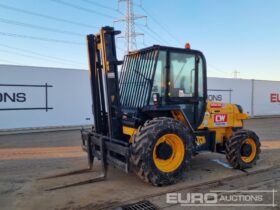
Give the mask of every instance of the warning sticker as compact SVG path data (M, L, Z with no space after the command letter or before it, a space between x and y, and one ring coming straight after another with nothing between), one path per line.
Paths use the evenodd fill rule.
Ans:
M223 103L211 103L210 106L212 108L222 108L226 105Z
M223 126L223 127L228 125L227 118L228 118L227 114L215 114L214 117L214 126L219 127L219 126Z

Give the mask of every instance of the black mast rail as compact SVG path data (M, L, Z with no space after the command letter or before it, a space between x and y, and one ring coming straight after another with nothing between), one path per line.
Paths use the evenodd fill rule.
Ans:
M119 95L118 78L118 65L123 63L117 60L115 41L115 36L121 32L115 30L111 27L103 27L98 35L88 35L87 38L88 49L88 53L90 72L90 76L92 93L93 109L95 128L95 132L99 134L105 135L111 138L121 139L122 129L122 115L120 105Z

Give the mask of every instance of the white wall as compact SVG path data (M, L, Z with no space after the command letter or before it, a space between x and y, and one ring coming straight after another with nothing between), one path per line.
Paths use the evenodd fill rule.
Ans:
M249 114L253 113L251 112L252 90L252 81L250 80L237 79L217 78L208 78L208 97L210 100L213 99L211 96L217 96L221 95L222 100L220 101L224 102L232 103L241 105L244 111L244 112L248 112ZM214 89L217 91L210 91ZM220 100L213 100L215 101L219 101ZM218 98L220 97L215 97Z
M253 83L254 96L253 105L253 114L258 116L259 115L280 115L280 82L274 81L268 81L254 80Z
M16 66L0 65L0 84L33 85L43 85L47 84L53 86L48 88L48 106L54 109L44 110L46 109L36 110L21 110L24 108L45 108L46 102L46 95L44 87L26 87L20 86L16 87L4 86L0 86L0 129L39 127L60 126L70 126L90 124L92 123L90 86L88 72L84 70L61 69L36 67ZM19 101L12 102L8 99L4 101L4 93L8 93L11 97L15 93L24 93L26 100L22 103L23 98L15 99ZM3 110L8 108L12 109L16 108L20 110Z
M208 99L214 99L214 101L220 101L216 99L222 98L222 102L229 102L241 105L244 111L249 113L252 116L278 115L280 115L280 81L271 81L255 80L237 79L215 78L208 78L208 89L218 89L224 91L208 91ZM231 96L229 99L230 93L231 91ZM221 98L217 97L221 95ZM216 97L213 97L214 94Z
M0 130L22 128L86 125L93 124L93 118L91 108L91 97L88 71L83 70L63 69L35 67L0 65ZM236 79L216 78L208 78L208 92L209 98L218 101L229 102L241 105L245 111L253 115L280 115L280 82ZM22 99L22 95L11 99L4 100L4 93L8 94L11 98L15 94L25 94L25 100ZM48 107L53 109L46 110L46 94L44 85L47 84L53 87L48 87ZM42 87L16 86L1 86L1 84L26 85L42 85ZM33 108L27 111L26 108ZM16 109L14 110L5 110L7 109ZM32 109L34 108L42 108L40 109Z

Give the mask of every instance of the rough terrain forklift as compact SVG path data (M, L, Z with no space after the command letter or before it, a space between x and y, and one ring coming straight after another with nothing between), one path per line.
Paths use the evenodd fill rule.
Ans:
M194 50L187 44L185 48L178 48L155 45L147 48L128 53L122 62L117 60L115 38L120 32L111 27L103 27L97 35L87 35L88 51L94 125L91 131L82 130L82 138L83 148L88 154L89 167L92 168L94 158L101 160L104 172L101 178L106 177L107 165L119 168L127 172L134 172L143 180L157 186L169 185L175 183L179 180L190 165L192 156L202 151L210 151L225 154L228 161L233 168L242 169L252 167L259 157L260 149L260 142L258 136L252 131L243 129L243 120L248 119L248 114L243 113L241 106L233 104L213 102L207 102L207 81L205 56L199 51ZM121 70L117 67L122 64Z

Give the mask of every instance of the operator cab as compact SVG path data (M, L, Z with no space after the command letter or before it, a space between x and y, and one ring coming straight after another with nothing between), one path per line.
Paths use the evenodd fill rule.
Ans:
M154 46L152 47L143 49L129 54L125 58L120 77L120 101L123 108L135 108L145 110L152 110L154 107L156 110L181 109L186 116L193 128L197 128L200 124L203 118L206 105L207 94L206 79L206 62L202 53L198 51L190 49L178 48L159 46Z

